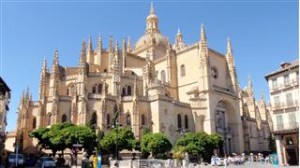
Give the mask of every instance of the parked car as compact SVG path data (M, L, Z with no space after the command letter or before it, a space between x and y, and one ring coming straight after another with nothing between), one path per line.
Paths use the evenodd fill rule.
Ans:
M54 168L56 167L56 163L54 159L50 157L41 157L37 164L37 167L40 168Z
M24 155L22 154L15 154L13 153L9 155L8 159L9 165L14 165L23 166L25 161Z

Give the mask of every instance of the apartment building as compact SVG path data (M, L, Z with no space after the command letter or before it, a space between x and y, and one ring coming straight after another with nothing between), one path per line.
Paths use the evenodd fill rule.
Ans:
M266 75L265 78L268 83L270 95L271 111L272 116L273 124L272 132L275 137L277 154L278 154L279 164L284 165L295 165L299 164L299 100L299 61L298 59L290 63L281 63L279 69Z

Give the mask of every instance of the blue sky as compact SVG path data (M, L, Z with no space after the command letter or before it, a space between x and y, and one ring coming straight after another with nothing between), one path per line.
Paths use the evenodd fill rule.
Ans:
M17 114L17 109L22 93L28 86L33 95L33 99L37 101L40 72L43 58L47 58L49 70L51 67L55 48L59 50L59 63L64 66L77 66L81 47L81 43L83 39L87 40L91 35L95 49L100 32L106 49L110 34L119 41L124 37L131 36L133 43L144 34L146 17L149 13L150 1L85 1L81 0L75 1L60 0L38 1L16 1L0 0L1 23L0 74L12 90L10 109L8 116L7 131L14 130L16 126ZM179 26L186 44L192 44L200 40L200 24L204 24L206 29L209 47L222 53L226 53L226 46L227 36L231 39L239 81L242 88L247 84L248 75L252 76L255 95L258 99L263 92L268 99L268 86L263 76L279 68L281 62L295 60L298 56L298 39L299 35L298 0L280 0L264 1L250 0L244 1L240 0L222 1L164 1L154 1L155 11L159 18L159 26L162 34L166 35L173 42Z

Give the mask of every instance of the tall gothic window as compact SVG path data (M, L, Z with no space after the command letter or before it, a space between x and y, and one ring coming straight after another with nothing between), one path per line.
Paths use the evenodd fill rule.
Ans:
M131 95L131 86L129 84L127 87L127 95Z
M33 117L33 119L32 128L35 129L36 127L36 117Z
M93 112L93 113L90 120L90 124L95 127L97 124L97 116L96 112Z
M161 80L164 84L166 81L166 75L164 70L162 70L161 73Z
M96 86L93 86L92 91L92 93L96 93Z
M108 120L106 122L108 127L110 124L110 114L107 114L106 120Z
M181 65L180 69L181 77L184 77L185 75L185 65Z
M185 124L185 129L188 129L189 125L188 120L188 116L186 115L184 116Z
M62 123L67 121L67 116L64 114L63 114L61 119Z
M126 123L127 125L131 125L131 118L130 114L127 114L126 117Z
M48 113L47 121L47 125L51 125L51 113Z
M146 118L144 114L142 114L141 117L141 125L146 125Z
M177 116L177 121L178 129L181 129L182 128L181 115L179 113Z
M98 84L98 93L102 93L102 84Z

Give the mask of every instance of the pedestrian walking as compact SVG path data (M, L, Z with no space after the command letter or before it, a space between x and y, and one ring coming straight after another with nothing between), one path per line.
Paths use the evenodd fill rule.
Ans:
M224 160L224 168L227 168L227 160L228 160L226 155L225 153Z

